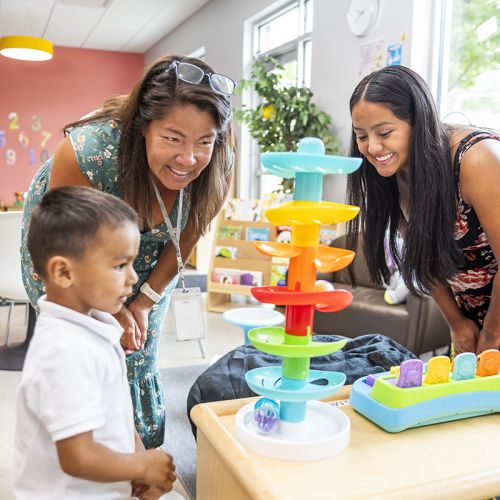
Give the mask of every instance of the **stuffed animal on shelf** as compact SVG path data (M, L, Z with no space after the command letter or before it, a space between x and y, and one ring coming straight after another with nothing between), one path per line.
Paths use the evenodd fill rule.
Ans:
M406 301L409 291L398 269L397 264L391 251L388 243L388 239L386 236L384 243L385 254L388 267L392 274L389 284L384 284L386 291L384 294L384 299L388 304L393 305L404 303ZM403 240L398 237L397 242L398 250L402 250Z
M13 206L18 207L23 207L24 203L24 193L22 192L15 192L14 194L16 199L15 204L14 202Z

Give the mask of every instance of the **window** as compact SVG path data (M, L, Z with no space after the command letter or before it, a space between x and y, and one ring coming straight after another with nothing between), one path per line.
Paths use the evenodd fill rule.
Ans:
M444 42L441 54L442 62L439 80L440 84L437 90L437 101L443 120L450 123L461 123L494 128L498 128L500 112L500 36L497 0L443 0L441 29Z
M295 0L263 16L254 18L251 23L251 61L260 56L269 55L278 60L284 67L285 81L291 85L302 86L309 86L311 79L311 67L313 12L313 0ZM239 195L243 197L260 197L275 190L282 179L263 172L260 165L258 147L247 132L242 134L242 144L241 169L247 169L248 175L242 175L239 185ZM250 107L255 104L256 96L248 95L243 95L243 102ZM248 179L247 186L243 179Z
M313 0L299 0L288 5L284 8L255 24L253 57L268 55L275 57L285 66L285 73L290 83L296 85L307 85L310 80L310 61L313 12Z

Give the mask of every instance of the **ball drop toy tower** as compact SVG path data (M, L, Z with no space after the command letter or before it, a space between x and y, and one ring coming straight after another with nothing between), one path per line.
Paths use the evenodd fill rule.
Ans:
M350 422L343 412L329 404L316 401L334 394L344 383L346 378L343 373L309 369L311 357L326 355L339 350L346 344L345 340L334 342L313 342L311 337L314 309L324 312L340 311L350 305L353 296L346 289L327 290L316 286L316 273L338 271L348 266L354 258L354 251L319 245L320 225L338 223L350 220L358 214L360 208L343 204L322 201L323 176L327 174L349 174L360 168L361 159L325 155L323 142L316 138L305 138L300 141L297 152L266 153L261 156L264 167L272 174L287 178L295 178L294 201L267 210L266 215L269 221L276 226L289 225L292 229L291 245L274 242L254 242L259 251L273 257L289 258L287 286L265 286L252 288L251 293L260 302L286 306L285 327L264 327L251 330L248 335L251 343L261 351L282 357L282 366L257 368L246 373L246 382L254 392L279 403L279 423L272 433L262 433L254 420L254 403L247 404L236 414L236 431L239 440L253 451L270 457L288 460L315 460L329 457L343 450L349 444Z

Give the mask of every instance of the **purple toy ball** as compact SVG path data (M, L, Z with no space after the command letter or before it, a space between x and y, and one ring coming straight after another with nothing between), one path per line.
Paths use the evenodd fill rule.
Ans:
M268 398L261 398L255 403L253 413L254 424L258 432L262 434L269 434L273 432L277 429L279 422L279 406L277 402Z

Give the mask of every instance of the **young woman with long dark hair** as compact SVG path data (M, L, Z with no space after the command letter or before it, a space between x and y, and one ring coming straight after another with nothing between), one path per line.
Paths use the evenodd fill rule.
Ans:
M350 223L348 230L348 246L355 249L360 235L372 279L378 283L389 282L389 272L384 255L384 235L388 229L390 247L406 284L410 290L432 294L448 323L454 348L457 353L468 351L479 353L488 348L500 348L500 281L495 278L498 268L497 257L500 253L500 135L493 130L447 125L440 121L430 90L423 79L413 71L403 66L390 66L369 75L358 84L349 101L353 128L350 155L364 158L361 168L348 178L348 201L361 207L361 216ZM404 237L403 250L398 250L396 239L398 233Z

